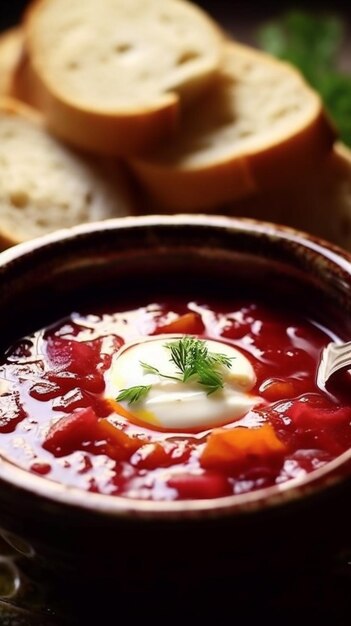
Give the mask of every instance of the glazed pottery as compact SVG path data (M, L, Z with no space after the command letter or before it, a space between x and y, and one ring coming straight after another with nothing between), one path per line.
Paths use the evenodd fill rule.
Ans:
M173 582L232 575L266 566L267 562L285 564L312 558L342 545L349 533L350 523L351 455L351 450L305 477L252 493L209 500L153 502L100 495L61 485L23 470L2 458L0 462L0 524L6 539L39 568L65 580L80 581L116 581L124 588L145 588L159 580ZM302 310L346 339L351 336L351 256L337 248L299 232L267 223L213 216L178 216L127 218L83 226L53 234L6 251L0 257L0 338L2 351L13 341L75 309L77 305L131 290L143 296L163 291L191 294L194 287L219 298L224 290L234 294L266 291L287 305L298 302Z

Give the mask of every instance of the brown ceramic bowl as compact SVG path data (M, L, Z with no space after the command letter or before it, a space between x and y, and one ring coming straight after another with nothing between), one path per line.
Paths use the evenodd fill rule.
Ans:
M53 570L57 576L72 580L103 579L118 580L125 588L139 584L144 587L156 580L182 580L223 575L259 567L268 562L288 565L295 560L310 558L340 547L349 539L351 478L351 450L304 478L248 494L211 500L156 502L133 500L90 493L64 486L25 471L2 458L0 462L0 524L7 539L42 566ZM238 219L197 215L181 216L128 218L89 225L59 232L6 251L0 256L1 291L0 296L0 339L2 350L14 340L74 309L77 303L106 296L114 286L131 286L142 298L166 287L168 291L190 293L195 286L220 298L224 290L269 290L272 296L286 303L298 301L302 309L346 339L351 337L351 256L326 243L277 225Z

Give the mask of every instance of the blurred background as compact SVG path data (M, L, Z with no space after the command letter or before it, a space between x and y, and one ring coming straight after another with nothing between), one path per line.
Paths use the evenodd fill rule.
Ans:
M351 21L351 3L344 0L335 0L332 2L325 0L309 0L303 1L295 0L283 0L279 1L259 0L257 2L249 1L225 0L193 0L195 3L209 11L215 18L220 20L223 24L228 26L234 33L243 29L245 34L251 36L250 27L255 25L263 21L279 15L284 11L290 9L308 10L319 12L323 11L339 13L347 21ZM24 9L29 2L26 0L2 0L0 3L0 27L3 29L15 24L19 19Z
M306 0L305 2L297 0L285 0L277 1L261 0L256 2L250 1L224 0L193 0L194 2L208 11L217 19L219 19L235 31L237 28L241 29L242 25L249 27L266 19L269 19L280 14L287 9L298 9L308 11L329 11L337 12L347 19L351 20L351 3L344 0L335 0L332 2L325 0ZM3 29L15 24L19 20L22 13L27 4L29 4L28 0L2 0L0 3L0 27Z

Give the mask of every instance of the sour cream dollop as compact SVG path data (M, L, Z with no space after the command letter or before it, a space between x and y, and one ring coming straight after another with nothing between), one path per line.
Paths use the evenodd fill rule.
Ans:
M197 381L191 379L185 383L179 380L171 380L149 372L141 363L146 363L166 375L176 377L180 376L175 363L170 358L170 351L166 344L180 337L162 336L128 346L114 355L110 369L106 374L106 396L115 399L123 389L139 386L151 386L150 390L136 402L130 405L124 401L119 402L139 421L149 426L171 431L187 431L194 432L224 425L241 418L260 400L250 392L256 383L255 373L249 360L237 349L223 342L214 340L205 340L209 352L223 354L231 359L229 367L219 366L224 386L208 396L206 388Z

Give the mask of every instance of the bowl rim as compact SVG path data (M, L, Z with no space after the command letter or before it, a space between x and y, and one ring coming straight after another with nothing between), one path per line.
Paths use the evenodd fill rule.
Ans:
M57 482L47 477L38 475L18 466L4 456L0 455L0 482L53 504L58 504L73 509L122 518L167 519L183 519L215 517L254 512L261 509L267 509L289 503L323 491L332 486L343 481L350 473L351 465L351 448L323 466L304 476L290 479L283 483L251 492L210 499L165 501L147 500L88 492L82 489ZM60 230L17 245L0 253L0 269L4 270L14 262L43 248L88 235L94 236L94 233L140 227L193 227L214 228L266 236L300 245L326 260L335 264L349 275L351 284L351 254L331 243L302 231L270 222L245 218L203 214L196 214L156 215L124 217L94 222Z
M351 254L333 243L302 230L296 229L277 223L249 218L207 214L179 214L172 215L154 214L150 215L128 216L95 221L57 230L53 232L23 242L6 249L0 252L0 269L7 264L21 257L56 243L67 241L98 232L118 230L139 227L157 227L167 226L180 227L195 226L201 228L214 228L228 230L235 230L249 234L253 232L268 235L273 239L281 239L299 244L337 264L349 273L351 272Z

